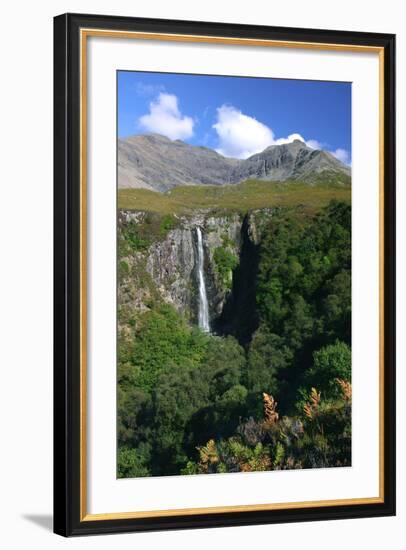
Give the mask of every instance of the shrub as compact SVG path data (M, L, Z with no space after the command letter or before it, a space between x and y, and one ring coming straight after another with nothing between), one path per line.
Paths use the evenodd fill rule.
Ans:
M215 249L213 257L216 271L223 288L227 289L231 289L232 285L232 273L238 264L238 260L237 256L226 247L221 246Z

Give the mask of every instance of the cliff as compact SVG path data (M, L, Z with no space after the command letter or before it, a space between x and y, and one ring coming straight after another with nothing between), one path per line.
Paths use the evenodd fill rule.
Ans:
M159 301L170 304L193 324L197 324L199 308L199 292L197 236L197 226L201 231L203 248L204 282L207 296L210 324L214 331L224 333L235 332L235 327L229 324L236 314L243 314L245 298L256 269L256 252L263 224L272 214L272 209L261 209L246 214L236 213L217 214L201 211L188 216L162 216L145 212L119 211L118 220L119 235L118 302L121 308L120 317L123 321L135 313L146 311ZM248 320L250 312L246 311Z

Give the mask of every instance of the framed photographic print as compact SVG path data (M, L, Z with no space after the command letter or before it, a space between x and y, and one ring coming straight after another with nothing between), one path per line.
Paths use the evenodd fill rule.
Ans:
M63 536L393 515L395 511L395 41L394 35L67 14L54 18L55 90L55 335L54 531Z

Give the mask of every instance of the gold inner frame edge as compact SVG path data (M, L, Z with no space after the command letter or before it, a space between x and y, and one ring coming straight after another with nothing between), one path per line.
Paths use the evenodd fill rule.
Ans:
M383 47L359 45L258 39L167 33L161 33L80 28L80 225L80 387L80 521L91 521L184 516L238 512L245 512L300 509L324 507L383 503L385 482L384 475L384 197L384 51ZM87 513L87 349L87 41L87 37L96 37L204 43L212 43L230 45L271 47L363 53L377 53L379 57L379 497L373 497L278 503L191 508L91 514Z

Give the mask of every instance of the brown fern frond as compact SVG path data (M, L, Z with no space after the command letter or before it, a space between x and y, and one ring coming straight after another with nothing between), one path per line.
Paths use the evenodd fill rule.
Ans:
M313 410L310 404L306 402L303 408L304 414L310 419L314 418L313 417Z
M268 456L261 456L263 457L256 458L246 461L240 463L239 466L241 472L264 471L270 471L272 468L272 462Z
M317 392L316 388L312 387L311 389L309 401L304 404L303 409L304 414L310 419L313 419L319 407L321 398L321 392Z
M217 453L216 442L212 439L204 446L199 448L200 460L203 465L215 464L215 463L219 462L219 458Z
M336 378L336 381L340 387L344 398L346 401L350 401L352 397L352 386L350 382L342 379Z
M321 392L317 392L316 388L312 387L311 390L310 398L312 406L315 409L317 409L320 403L321 396Z
M272 396L264 392L263 393L264 415L265 421L269 426L277 422L279 418L278 412L276 411L277 403Z

